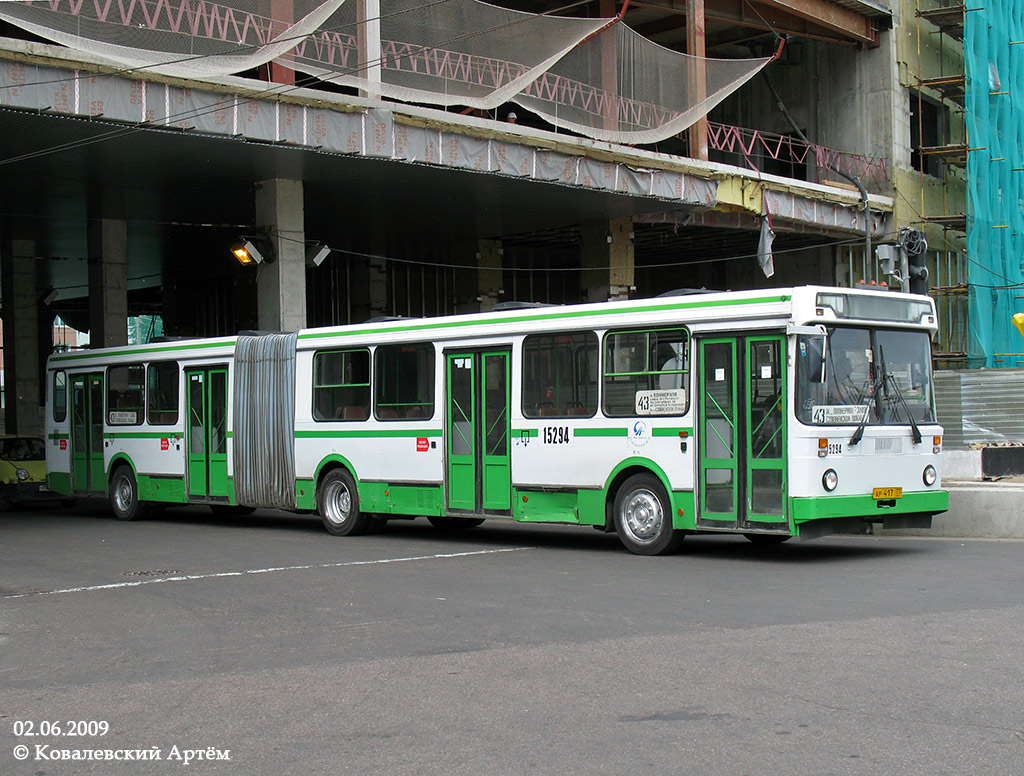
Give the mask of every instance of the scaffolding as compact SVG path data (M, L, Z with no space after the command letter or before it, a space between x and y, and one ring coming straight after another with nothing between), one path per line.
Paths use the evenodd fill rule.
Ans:
M962 2L937 6L924 0L916 0L917 65L912 124L917 140L912 152L920 173L920 209L917 226L929 235L930 248L928 258L931 294L935 299L941 323L934 350L936 365L943 368L962 368L968 365L969 320L968 291L965 245L968 225L966 199L951 183L966 177L970 154L966 121L965 100L968 77L963 59L965 6ZM936 196L936 177L941 183Z
M940 338L940 363L946 367L1005 368L1024 366L1024 342L1012 322L1013 313L1024 311L1024 126L1019 99L1024 89L1024 3L1017 1L967 7L963 2L926 7L918 0L919 49L922 34L933 34L949 40L962 52L963 69L956 72L918 73L918 121L923 121L922 94L936 94L963 123L963 134L953 142L920 146L919 153L963 170L966 184L964 202L945 203L939 212L924 214L922 222L941 228L944 239L950 232L964 233L964 246L957 262L948 261L933 268L933 293L939 303L940 316L953 324ZM948 249L955 241L943 239Z

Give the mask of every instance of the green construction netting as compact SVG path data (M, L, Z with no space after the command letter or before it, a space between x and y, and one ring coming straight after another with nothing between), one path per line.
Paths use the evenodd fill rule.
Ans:
M964 49L967 76L965 102L969 149L967 169L967 235L969 302L969 367L1015 367L1024 362L1024 338L1013 325L1012 314L1024 311L1024 2L998 2L965 12Z

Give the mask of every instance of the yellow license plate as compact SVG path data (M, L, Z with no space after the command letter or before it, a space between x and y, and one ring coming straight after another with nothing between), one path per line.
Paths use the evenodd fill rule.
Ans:
M903 493L902 487L890 487L886 488L874 488L872 495L875 500L883 499L897 499L902 497Z

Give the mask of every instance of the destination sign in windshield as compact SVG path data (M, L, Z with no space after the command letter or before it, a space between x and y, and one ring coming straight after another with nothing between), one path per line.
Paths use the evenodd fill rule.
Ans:
M858 425L863 421L868 411L868 405L820 405L813 407L812 422L817 424Z

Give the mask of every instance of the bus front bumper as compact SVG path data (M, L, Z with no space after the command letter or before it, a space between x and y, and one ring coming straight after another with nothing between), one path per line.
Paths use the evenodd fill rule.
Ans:
M949 494L944 489L904 493L899 499L875 499L869 494L791 498L791 513L794 525L799 535L806 538L833 532L839 527L836 521L870 523L881 523L889 528L930 528L931 517L949 509ZM832 530L827 529L828 525L835 526Z

